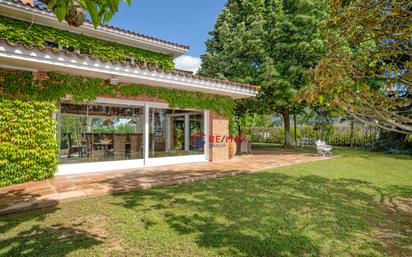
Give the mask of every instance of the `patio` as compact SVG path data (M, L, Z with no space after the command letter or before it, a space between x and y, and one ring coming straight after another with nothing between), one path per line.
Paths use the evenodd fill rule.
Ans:
M313 154L300 154L283 152L265 151L256 151L251 155L246 155L234 158L228 161L179 165L137 169L109 172L94 173L78 175L60 176L42 181L36 182L32 182L0 188L0 214L4 214L31 209L53 206L63 202L93 197L161 186L173 185L214 178L227 176L231 176L259 171L267 169L321 160L326 159L318 157Z

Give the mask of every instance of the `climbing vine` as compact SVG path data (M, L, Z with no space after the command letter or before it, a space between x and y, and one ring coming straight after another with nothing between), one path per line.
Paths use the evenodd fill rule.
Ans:
M46 80L34 80L31 72L12 71L0 70L0 187L12 184L35 180L41 180L53 176L57 169L58 159L58 144L56 140L56 122L52 117L52 113L56 111L54 102L68 95L72 96L73 100L78 102L95 100L98 96L151 96L167 102L173 108L189 108L199 110L209 109L226 116L231 116L235 102L230 97L211 95L205 95L199 92L193 92L134 84L114 86L107 83L103 80L69 75L50 71Z
M104 58L110 60L126 61L126 59L131 57L135 58L136 63L146 63L152 66L156 66L164 70L174 70L173 56L153 52L146 50L120 44L102 40L74 33L40 25L16 20L2 16L0 16L0 30L1 38L5 38L10 42L15 42L19 41L29 45L35 45L41 48L51 47L57 50L59 46L64 49L71 51L77 50L81 53Z
M52 113L56 111L55 105L51 102L37 101L28 101L10 100L0 96L0 187L12 184L35 180L40 180L51 177L55 174L58 163L58 144L56 138L56 121L52 118Z
M70 94L75 102L87 101L92 101L101 96L107 95L113 97L117 95L126 96L151 96L165 101L173 108L187 108L199 110L211 110L229 117L231 116L235 105L234 100L227 96L211 95L206 95L200 92L194 92L135 84L131 84L114 86L107 83L101 79L83 77L54 72L49 72L47 80L34 80L31 72L18 72L0 71L0 94L12 98L29 101L56 101Z

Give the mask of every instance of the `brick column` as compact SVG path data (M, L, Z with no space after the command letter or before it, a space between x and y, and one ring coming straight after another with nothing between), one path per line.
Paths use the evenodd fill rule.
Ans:
M209 131L210 136L213 136L214 142L210 142L209 157L209 161L228 160L229 158L229 145L226 141L225 138L229 136L229 120L225 117L214 112L210 112L210 118L209 122L210 126ZM216 138L224 141L222 143L216 142Z

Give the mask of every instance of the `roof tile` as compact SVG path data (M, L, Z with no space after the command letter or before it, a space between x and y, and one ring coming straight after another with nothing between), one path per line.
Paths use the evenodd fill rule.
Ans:
M75 56L82 59L87 58L91 60L98 60L104 63L108 62L114 64L114 65L129 66L133 68L138 68L144 70L161 72L162 73L183 77L211 82L224 84L233 86L243 88L254 90L258 90L259 88L258 86L249 84L244 84L233 82L227 80L223 80L195 75L188 74L187 72L175 71L166 71L154 66L149 66L138 63L139 64L131 64L127 62L123 62L116 60L110 60L105 58L89 55L72 52L67 51L62 49L56 50L52 48L47 47L45 48L34 45L29 46L20 41L14 43L10 42L6 39L0 37L0 44L6 44L12 46L19 46L23 47L27 49L34 49L38 50L42 52L49 52L58 54L59 53L64 54L67 56Z
M155 41L166 44L186 50L188 50L190 47L186 45L176 43L161 39L150 36L135 32L124 29L118 27L105 24L101 24L100 27L114 30L142 38ZM51 13L53 13L45 4L39 1L34 1L32 6L30 3L24 3L20 0L8 0L22 6L28 7ZM88 19L85 23L92 26L92 24Z

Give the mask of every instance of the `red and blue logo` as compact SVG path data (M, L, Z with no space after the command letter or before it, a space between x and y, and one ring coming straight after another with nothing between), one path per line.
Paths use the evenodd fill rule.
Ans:
M226 146L227 143L235 142L236 143L248 141L247 137L246 136L238 137L222 136L218 135L213 135L209 136L209 143L211 146L218 147L222 147ZM193 142L193 146L197 148L203 148L206 143L206 137L205 133L201 132L197 132L192 135L193 139L194 138Z

